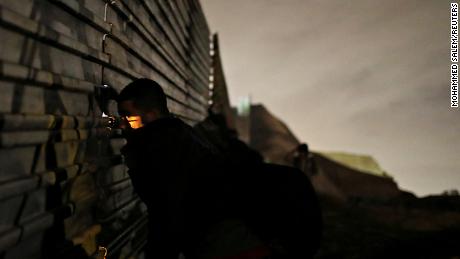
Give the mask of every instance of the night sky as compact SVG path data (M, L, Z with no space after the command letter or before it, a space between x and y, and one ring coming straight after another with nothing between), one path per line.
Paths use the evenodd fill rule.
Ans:
M310 145L311 149L319 151L345 151L374 156L383 168L398 181L400 188L414 192L418 195L438 194L447 189L460 189L460 109L450 108L450 1L432 0L391 0L379 1L363 0L345 1L309 0L201 0L211 31L219 33L221 52L231 101L234 106L240 97L250 94L254 103L263 103L272 112L287 123L297 137Z

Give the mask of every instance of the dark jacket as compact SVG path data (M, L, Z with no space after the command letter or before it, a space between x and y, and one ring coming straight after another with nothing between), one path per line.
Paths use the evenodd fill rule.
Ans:
M217 218L211 197L203 198L213 191L209 188L207 183L219 175L218 168L219 158L210 145L196 135L192 128L177 118L171 117L159 119L131 132L127 137L127 145L121 150L125 157L134 189L147 206L149 215L149 238L147 248L150 257L167 259L172 258L177 259L179 252L183 252L193 246L193 240L206 229L206 225L212 222Z

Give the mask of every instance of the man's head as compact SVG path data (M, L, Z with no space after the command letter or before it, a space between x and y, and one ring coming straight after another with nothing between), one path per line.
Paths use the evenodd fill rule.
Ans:
M159 118L164 117L169 115L169 111L167 107L167 102L165 93L159 84L152 80L144 78L141 78L133 81L124 88L120 93L117 100L119 113L122 116L139 116L144 124L151 122Z

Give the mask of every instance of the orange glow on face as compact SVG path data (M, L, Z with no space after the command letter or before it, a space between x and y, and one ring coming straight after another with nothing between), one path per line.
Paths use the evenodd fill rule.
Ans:
M137 129L143 127L142 121L140 116L126 116L126 119L130 125L132 129Z

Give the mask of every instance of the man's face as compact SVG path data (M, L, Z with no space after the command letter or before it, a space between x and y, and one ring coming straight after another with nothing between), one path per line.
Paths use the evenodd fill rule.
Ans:
M144 114L142 111L135 107L134 103L130 100L125 100L127 101L122 101L118 103L118 107L119 113L122 118L120 126L123 130L137 129L143 126L143 120Z

